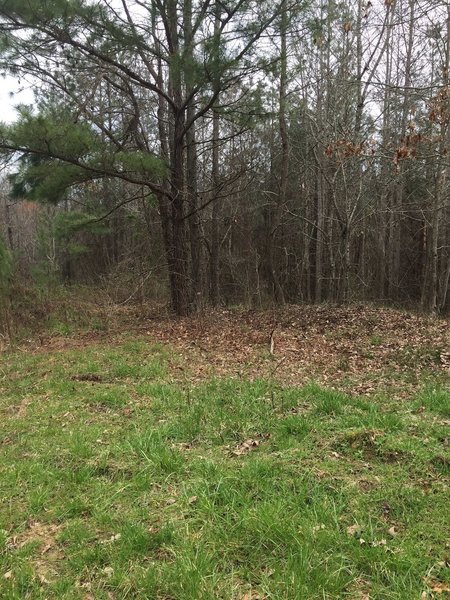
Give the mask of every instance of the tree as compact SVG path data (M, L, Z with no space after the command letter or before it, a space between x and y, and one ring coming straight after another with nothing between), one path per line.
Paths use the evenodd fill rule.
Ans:
M195 124L213 109L220 94L229 90L260 67L250 64L262 35L273 23L281 9L274 3L239 0L223 3L219 24L212 1L153 0L149 5L122 0L121 10L114 10L107 2L57 1L36 5L20 0L4 0L0 6L3 64L12 72L44 82L52 99L38 115L22 108L19 124L1 131L0 147L7 151L39 157L39 165L33 165L24 176L32 186L34 195L57 201L67 188L97 179L118 178L130 184L143 187L158 200L165 242L172 305L176 314L187 314L191 309L200 273L198 215L195 167ZM110 106L109 121L98 103L101 86L106 83L122 100L121 114L117 115Z
M107 224L107 233L78 232L89 247L103 246L98 261L107 269L136 260L141 282L161 263L162 246L167 270L158 277L169 289L173 309L181 315L210 303L243 302L345 301L367 299L421 304L429 313L447 309L450 271L448 149L448 7L439 0L428 0L421 8L412 0L301 3L295 0L153 0L118 0L112 5L105 0L50 0L42 6L20 0L0 0L2 67L38 86L38 111L21 107L19 122L0 131L0 143L7 158L22 156L14 181L21 196L54 202L57 211L90 213L93 220ZM82 264L81 254L73 263Z

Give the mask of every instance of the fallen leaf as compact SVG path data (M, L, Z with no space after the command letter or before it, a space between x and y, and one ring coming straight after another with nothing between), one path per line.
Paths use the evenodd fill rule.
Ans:
M441 594L445 593L450 592L450 588L448 583L425 578L424 577L426 585L430 588L432 592L440 595Z
M386 539L382 539L378 541L373 541L371 545L374 547L382 546L386 546L387 544L387 543Z
M4 573L3 577L5 578L3 579L7 579L7 580L12 578L12 571L7 571L9 572Z
M52 544L50 543L49 543L45 545L41 551L41 554L45 554L47 552L52 548Z
M86 582L81 583L80 587L89 591L92 589L92 583L88 581Z
M232 452L233 455L238 456L244 455L246 454L260 445L260 441L258 440L249 438L236 447Z
M103 573L108 577L111 578L114 572L113 568L109 566L108 566L103 569Z
M351 536L360 537L360 536L362 532L362 528L360 525L356 524L347 527L347 534Z
M196 502L198 498L197 496L191 496L188 500L188 504L192 504Z
M178 501L174 498L170 498L165 502L166 506L169 506L173 505Z
M103 544L109 544L119 540L121 538L121 534L119 533L112 535L111 537L105 540L102 540L98 543Z
M393 526L388 530L388 534L392 537L394 537L398 535L398 531L396 530L395 526Z
M260 433L254 438L249 438L245 440L230 452L234 456L239 456L244 455L258 447L259 447L262 441L266 440L270 438L270 433Z

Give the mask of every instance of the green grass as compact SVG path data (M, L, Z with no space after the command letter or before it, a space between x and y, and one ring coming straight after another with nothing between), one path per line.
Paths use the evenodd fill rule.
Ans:
M442 597L450 578L448 497L449 457L448 436L450 393L443 385L428 382L419 394L401 402L382 395L369 397L350 396L314 385L284 388L270 380L217 379L194 385L173 382L172 375L175 358L167 348L133 340L114 347L91 346L86 349L34 354L18 353L1 356L0 370L1 453L0 476L0 599L129 599L190 600L267 598L275 600L336 599L416 599Z

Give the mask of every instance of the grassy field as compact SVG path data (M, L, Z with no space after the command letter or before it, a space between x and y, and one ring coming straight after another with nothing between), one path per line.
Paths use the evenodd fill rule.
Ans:
M267 376L250 379L226 374L191 377L189 355L131 333L113 341L27 351L10 351L0 356L0 462L0 597L6 599L109 599L210 600L417 599L450 597L449 456L450 397L447 374L424 371L412 390L397 396L376 388L370 394L346 393L309 381L296 386L276 379L273 357L267 356ZM396 371L396 385L400 390L404 384ZM372 338L373 351L381 344Z

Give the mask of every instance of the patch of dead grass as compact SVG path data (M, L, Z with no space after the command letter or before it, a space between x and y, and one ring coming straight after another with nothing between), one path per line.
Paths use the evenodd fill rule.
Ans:
M41 583L47 583L58 575L58 566L60 561L64 559L64 554L60 545L57 539L58 535L61 531L61 525L56 523L46 523L38 521L30 521L24 531L12 538L9 542L8 546L13 549L22 548L29 544L36 544L38 548L38 554L30 559L31 564L37 577Z

